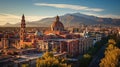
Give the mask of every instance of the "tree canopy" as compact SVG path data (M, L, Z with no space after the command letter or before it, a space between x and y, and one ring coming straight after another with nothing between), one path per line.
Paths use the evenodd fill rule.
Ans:
M47 52L43 54L42 58L37 59L37 62L36 67L71 67L71 66L66 64L66 63L61 62L56 58L55 58L51 52Z
M109 40L108 43L109 43L107 49L106 47L105 56L101 61L100 65L99 63L100 67L119 67L119 63L120 55L120 49L114 45L117 43L113 40Z

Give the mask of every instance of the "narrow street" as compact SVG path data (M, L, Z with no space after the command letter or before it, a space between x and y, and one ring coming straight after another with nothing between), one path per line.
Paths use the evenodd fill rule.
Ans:
M99 67L100 60L104 57L104 53L106 46L103 46L94 57L89 65L89 67Z

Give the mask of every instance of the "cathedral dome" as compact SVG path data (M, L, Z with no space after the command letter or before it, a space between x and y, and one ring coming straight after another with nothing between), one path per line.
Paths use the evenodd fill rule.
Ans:
M55 23L54 21L53 24L51 26L51 30L54 31L60 31L64 30L64 24L63 26L62 22L59 21L59 16L57 16L56 19Z

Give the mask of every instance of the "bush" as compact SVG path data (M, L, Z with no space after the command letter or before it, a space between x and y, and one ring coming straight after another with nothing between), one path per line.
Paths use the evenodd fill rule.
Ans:
M87 54L84 54L82 58L80 60L80 66L83 67L88 67L89 64L92 58L91 55Z
M47 52L43 54L42 58L37 59L36 63L37 61L36 67L70 67L72 66L65 64L67 63L60 62L59 59L55 58L51 52Z

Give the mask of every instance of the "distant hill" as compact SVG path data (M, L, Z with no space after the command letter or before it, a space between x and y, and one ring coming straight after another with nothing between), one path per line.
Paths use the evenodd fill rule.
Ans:
M67 14L60 16L60 21L66 26L72 26L70 25L74 26L75 24L75 26L81 24L109 24L116 25L120 25L120 19L105 18L99 17L88 15L83 14L79 13L74 13L70 14ZM50 26L50 24L51 24L55 21L55 17L50 17L52 18L45 18L38 21L30 22L26 22L27 26L42 26L40 27L45 26ZM10 24L8 23L3 26L20 26L20 22L16 24Z

